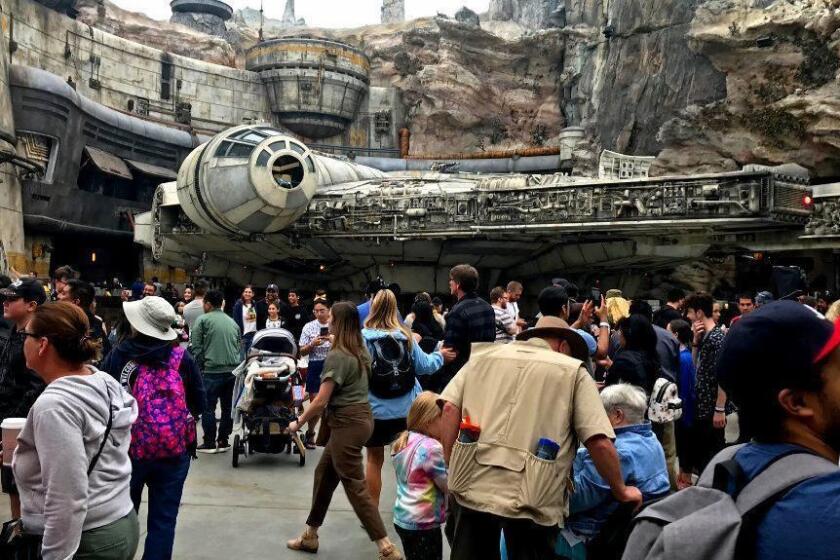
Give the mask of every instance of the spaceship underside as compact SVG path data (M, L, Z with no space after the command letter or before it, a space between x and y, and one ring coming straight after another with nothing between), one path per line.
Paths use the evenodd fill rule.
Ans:
M365 277L382 267L399 267L403 285L439 285L447 268L459 262L470 262L482 268L526 277L567 271L645 269L697 258L716 244L748 247L789 228L802 226L810 212L800 201L809 191L806 178L793 166L749 169L732 173L622 180L527 174L495 175L406 172L387 173L346 160L313 152L301 143L263 125L240 150L221 149L231 137L248 138L254 127L244 126L221 134L186 158L176 182L159 186L151 212L137 217L135 240L151 248L155 260L200 274L225 277L241 282L258 282L267 277L295 282L317 279L321 282L357 284L357 276Z

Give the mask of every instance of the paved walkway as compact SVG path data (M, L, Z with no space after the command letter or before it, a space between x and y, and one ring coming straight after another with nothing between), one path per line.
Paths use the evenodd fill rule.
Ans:
M350 506L341 487L337 490L324 526L321 531L320 550L316 556L286 550L285 541L300 534L309 510L314 469L321 453L319 449L308 452L306 465L300 468L297 455L254 455L241 459L239 469L231 468L231 452L215 455L200 455L192 464L185 488L177 526L174 558L178 560L238 559L259 560L360 560L376 558L376 546L370 542ZM395 495L393 467L387 461L383 469L383 489L380 510L392 540L400 542L393 529L391 511ZM140 510L141 544L136 559L142 558L142 544L145 537L146 507L145 502ZM737 433L737 417L730 417L727 436L731 441ZM0 512L8 512L8 498L0 493ZM448 558L449 551L444 538L444 558Z
M309 511L314 470L321 453L319 449L308 452L306 465L300 468L297 455L254 455L241 459L239 469L231 468L231 452L215 455L200 455L192 464L185 488L177 526L174 559L179 560L237 559L260 560L360 560L377 558L375 545L371 543L352 510L341 487L337 490L324 526L320 533L320 549L317 555L289 551L285 546L286 539L299 535ZM380 510L391 539L401 547L393 528L391 512L395 494L393 468L387 462L383 471L383 491ZM145 500L140 512L141 542L136 558L142 558L142 545L145 538L146 508ZM6 520L9 516L8 497L0 493L0 510ZM443 556L448 557L448 547Z
M302 529L309 510L314 469L322 452L318 450L308 452L306 465L300 468L297 455L255 455L241 459L239 469L231 467L231 452L215 455L200 455L193 463L187 480L178 522L174 557L179 560L232 559L238 558L279 560L304 558L325 560L376 559L376 547L369 540L352 510L341 488L337 491L321 533L320 550L316 556L291 551L285 548L285 540L298 535ZM387 462L384 470L384 486L380 509L391 538L399 542L392 525L391 508L395 496L393 469ZM141 509L141 535L145 535L145 504Z

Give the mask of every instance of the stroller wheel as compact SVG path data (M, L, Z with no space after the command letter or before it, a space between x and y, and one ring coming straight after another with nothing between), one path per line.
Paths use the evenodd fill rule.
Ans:
M240 437L238 434L234 438L232 449L232 464L233 468L238 468L239 464L239 456L241 448Z

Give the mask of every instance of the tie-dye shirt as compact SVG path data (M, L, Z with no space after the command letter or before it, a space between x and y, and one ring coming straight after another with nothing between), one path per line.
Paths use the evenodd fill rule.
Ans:
M438 528L445 522L446 514L447 473L442 446L437 440L416 432L411 432L406 447L392 457L396 472L397 488L397 496L393 512L394 523L402 529L411 530L424 530Z

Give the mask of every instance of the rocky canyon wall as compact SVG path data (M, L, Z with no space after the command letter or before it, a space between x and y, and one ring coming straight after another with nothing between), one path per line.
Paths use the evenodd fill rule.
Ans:
M492 0L480 28L445 17L343 30L306 29L273 29L277 35L305 33L347 41L363 48L372 59L371 85L394 87L402 101L412 134L412 152L475 151L557 144L560 131L567 126L582 126L587 136L578 155L590 164L602 148L637 155L658 155L653 173L684 173L735 169L750 163L799 162L820 178L840 176L840 85L837 80L840 27L839 0ZM245 50L257 41L257 32L242 16L227 24L226 41L124 11L97 0L77 0L81 19L108 31L167 51L241 67Z
M565 34L567 38L565 48L566 63L561 81L564 112L571 123L577 120L603 148L636 155L655 155L664 147L656 135L661 126L689 105L707 103L726 97L725 75L713 67L706 57L690 50L687 35L699 0L573 0L567 5Z
M709 0L699 7L689 30L689 40L694 50L708 58L717 69L726 75L727 96L716 103L692 105L661 128L659 138L664 147L655 164L661 173L682 169L697 170L734 169L748 163L774 164L797 161L817 176L826 179L840 176L840 140L837 135L840 124L840 85L837 74L840 63L840 13L838 0Z

